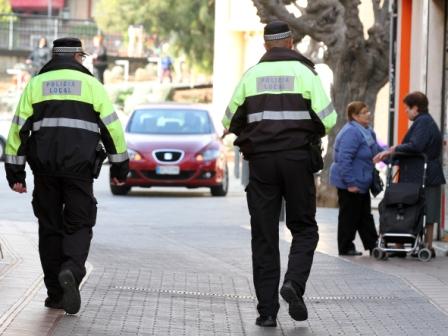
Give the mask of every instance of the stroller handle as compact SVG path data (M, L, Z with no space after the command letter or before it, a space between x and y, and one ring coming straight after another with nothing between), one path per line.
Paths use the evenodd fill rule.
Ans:
M422 159L423 172L422 177L422 188L425 188L426 175L427 167L427 158L426 154L422 153L413 153L399 152L395 152L390 155L390 156L388 160L388 168L387 181L386 185L389 186L392 182L393 177L392 174L392 168L394 161L394 159L396 159L400 157L405 158L418 158Z
M425 164L427 163L427 158L426 154L422 153L417 153L399 152L395 152L391 154L389 160L391 161L396 157L418 157L422 158Z

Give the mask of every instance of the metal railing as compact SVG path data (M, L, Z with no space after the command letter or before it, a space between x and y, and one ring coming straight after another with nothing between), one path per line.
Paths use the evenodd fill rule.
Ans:
M68 36L80 38L83 43L84 48L87 52L93 49L93 37L100 32L95 22L87 20L68 19L64 19L57 17L50 17L38 15L0 14L0 49L17 50L33 50L37 45L40 37L46 37L50 47L52 41L58 38ZM123 43L123 38L121 34L106 34L104 41L109 55L118 55Z

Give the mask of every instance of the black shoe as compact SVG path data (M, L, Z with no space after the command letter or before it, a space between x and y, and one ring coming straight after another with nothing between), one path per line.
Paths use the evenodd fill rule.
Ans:
M45 307L55 309L63 309L62 300L55 300L49 297L48 296L45 300L44 305Z
M262 327L276 327L277 325L276 320L277 319L272 316L259 316L256 320L255 324Z
M431 253L431 257L432 259L436 258L435 248L434 250L434 248L430 248Z
M362 252L355 250L349 250L343 253L339 253L339 255L346 256L361 256L362 254Z
M289 305L289 314L294 320L298 321L302 321L307 320L308 316L308 312L305 304L301 295L298 294L291 281L286 281L281 288L280 293L282 297Z
M62 305L64 310L69 314L76 314L80 309L81 300L78 286L72 272L67 269L60 271L58 278L61 286L63 290Z

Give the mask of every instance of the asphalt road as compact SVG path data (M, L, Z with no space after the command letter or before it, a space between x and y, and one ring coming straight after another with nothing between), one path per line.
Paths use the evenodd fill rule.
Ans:
M171 188L135 189L127 196L113 196L108 189L107 166L101 176L95 184L95 192L99 206L91 252L88 260L93 268L82 290L82 308L77 316L62 315L52 329L51 335L298 335L416 335L422 334L445 335L448 328L448 318L422 295L397 277L323 253L317 253L305 299L311 312L307 322L292 322L287 313L287 305L283 302L278 316L279 328L263 330L254 325L256 300L252 284L249 222L244 193L234 179L228 197L212 197L207 189L192 190ZM31 187L26 195L15 194L8 189L4 176L0 173L0 213L3 220L35 222L30 205ZM331 252L335 236L336 210L319 210L321 225L321 251ZM288 248L288 235L281 226L281 242L282 264L286 264ZM33 183L29 175L28 186Z

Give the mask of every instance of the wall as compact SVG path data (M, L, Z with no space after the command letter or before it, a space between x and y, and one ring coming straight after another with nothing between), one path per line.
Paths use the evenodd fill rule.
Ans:
M213 100L214 109L217 120L222 117L235 87L245 70L256 62L263 53L263 44L262 33L263 25L261 24L251 0L216 0L215 5L215 38L214 47Z
M92 0L66 0L66 6L68 9L69 14L69 18L74 19L91 19L92 11Z
M429 110L440 127L442 126L442 122L444 111L442 111L443 93L442 94L444 59L444 34L445 8L444 10L445 0L434 0L429 2L429 23L428 32L427 63L427 93L429 101Z
M215 113L221 118L230 99L235 87L245 70L257 63L264 52L262 31L264 26L260 21L257 15L256 10L251 0L216 0L215 9L215 40L213 105ZM375 129L379 138L386 143L388 128L388 84L379 93L377 100L375 119ZM364 25L365 37L373 22L373 14L371 1L362 1L359 7L361 19ZM319 65L317 69L327 90L329 90L332 80L332 74L326 65ZM307 5L302 0L301 5Z

